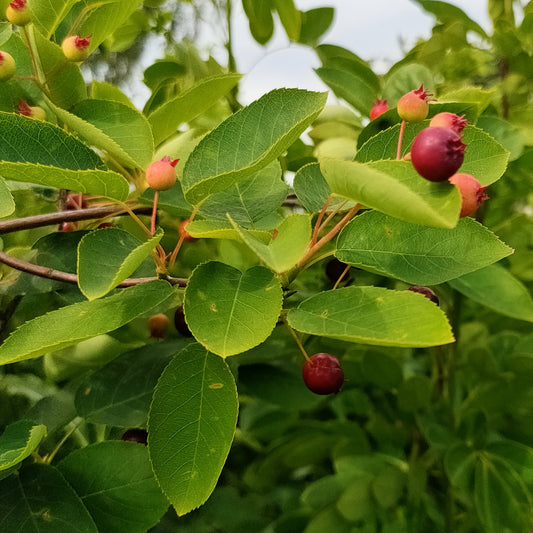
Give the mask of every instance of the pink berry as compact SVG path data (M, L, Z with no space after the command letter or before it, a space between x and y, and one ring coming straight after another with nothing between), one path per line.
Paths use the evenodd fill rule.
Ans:
M13 0L9 5L6 10L6 17L9 22L15 25L20 26L24 26L28 24L31 20L31 13L27 5L27 0Z
M446 180L456 172L462 164L464 157L465 146L461 140L461 136L450 129L439 127L429 127L422 130L414 139L411 149L411 161L415 169L421 176L430 181L437 182Z
M437 305L439 305L439 300L437 296L433 290L428 287L424 286L416 286L416 285L408 288L409 291L421 294Z
M478 180L469 174L463 173L458 173L450 177L448 180L458 188L462 199L460 215L461 218L471 215L477 210L481 203L489 198L485 193L486 187L482 187Z
M194 242L198 240L198 239L193 237L189 234L185 228L189 222L188 220L185 220L180 223L179 228L179 235L185 240L190 242Z
M339 360L335 357L327 353L317 353L309 358L303 365L302 373L304 382L308 389L317 394L324 395L338 393L344 381L344 374L341 366Z
M16 68L15 60L10 54L6 52L0 51L0 81L6 81L11 78L12 78L15 72Z
M464 118L464 116L459 116L453 113L449 112L441 112L432 117L429 124L430 127L441 127L450 129L460 135L468 123Z
M26 101L20 100L17 107L17 113L26 116L40 120L46 120L46 112L41 107L37 106L30 106Z
M83 37L79 36L69 36L63 40L61 47L65 56L69 61L78 62L84 61L90 55L89 47L90 41L92 36Z
M410 122L421 122L427 117L429 109L429 105L428 103L432 94L424 90L422 84L419 89L411 91L405 94L398 100L397 107L397 112L401 119Z
M378 99L375 103L374 101L373 107L370 112L369 116L371 121L372 120L373 120L388 110L389 108L387 104L387 100L380 100Z
M166 190L172 187L176 181L176 174L175 167L179 160L180 159L172 160L167 155L160 160L151 163L146 171L146 179L149 186L156 190Z

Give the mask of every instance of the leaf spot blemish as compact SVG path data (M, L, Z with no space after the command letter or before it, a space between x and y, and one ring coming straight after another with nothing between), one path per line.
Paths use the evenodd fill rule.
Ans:
M223 388L224 385L221 383L214 383L208 386L210 387L208 388L213 389L219 389Z
M91 388L89 387L87 387L84 392L85 395L89 395L91 391Z
M212 303L210 306L210 310L213 312L217 312L217 308L215 303Z
M323 318L327 318L329 314L329 311L326 309L324 309L321 313L321 317Z

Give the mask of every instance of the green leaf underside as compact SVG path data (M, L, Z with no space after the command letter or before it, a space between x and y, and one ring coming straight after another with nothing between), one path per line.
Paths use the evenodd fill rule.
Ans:
M0 365L38 357L52 351L76 344L81 341L116 329L145 313L171 296L175 290L166 282L157 280L125 289L104 299L82 302L63 307L28 321L23 324L8 337L0 347Z
M389 217L376 211L370 211L357 216L339 234L335 256L341 261L378 274L402 280L409 284L430 285L439 284L492 264L511 254L513 250L503 243L489 230L469 217L460 219L456 227L452 229L443 229L416 225Z
M433 183L419 176L410 163L405 161L383 161L364 164L353 161L325 160L319 165L332 192L394 217L414 223L439 227L452 228L457 224L462 199L457 189L447 182L443 183Z
M394 291L378 287L347 287L317 294L301 303L298 307L290 310L287 316L289 325L296 330L304 333L371 345L413 347L434 346L450 343L454 341L450 326L442 310L423 296L409 291Z
M501 314L525 321L533 322L533 301L526 286L501 265L493 264L484 268L449 281L450 286L470 299L488 307Z
M149 165L153 157L154 143L151 127L146 117L136 110L119 102L102 100L86 99L77 104L71 111L85 121L93 125L118 144L123 151L135 162L137 167L144 168Z
M37 447L46 434L46 427L43 425L36 425L32 422L27 420L20 420L7 426L0 438L0 471L8 469L21 462L33 452Z
M277 234L267 245L258 238L254 237L251 233L235 224L232 225L240 235L244 243L270 268L278 273L286 272L296 265L305 253L311 238L312 229L310 216L305 214L296 214L286 217L276 230Z
M184 309L188 325L195 338L210 351L223 357L233 355L250 349L264 341L275 327L282 306L282 288L274 273L267 269L259 266L251 268L244 273L228 265L215 261L211 261L198 266L192 273L185 292Z
M211 220L222 220L227 221L227 214L229 214L232 220L240 225L248 228L253 227L254 223L281 206L287 195L289 188L287 184L282 181L281 176L282 172L279 162L275 160L264 168L255 173L251 177L233 185L226 190L211 195L203 201L198 211L201 216Z
M164 234L161 229L153 236L144 243L130 233L118 228L103 228L89 233L83 236L78 246L78 281L80 289L85 296L90 300L104 296L132 274L150 254Z
M29 4L32 14L32 21L42 34L48 39L50 38L72 7L79 0L43 0L35 1L30 0Z
M153 391L161 374L171 359L189 340L173 339L172 341L150 344L121 355L105 366L85 378L80 384L75 397L75 404L78 415L83 417L90 422L128 428L145 427L150 403L152 398Z
M15 210L15 203L12 195L4 179L0 178L0 217L5 217L11 215Z
M166 102L151 113L148 119L153 129L155 144L157 145L176 132L180 124L189 122L212 106L238 84L241 78L241 74L226 74L203 79L186 91L181 93L173 99Z
M131 533L143 533L158 523L168 507L168 503L157 483L151 468L147 448L137 443L118 441L105 441L73 451L58 464L58 468L79 496L91 515L98 528L98 533L116 533L120 531L127 531Z
M180 516L187 513L203 504L213 491L231 446L237 422L238 402L235 381L225 361L196 343L178 353L164 371L155 390L148 421L149 449L152 466L161 487Z
M57 468L46 464L36 463L23 467L17 475L12 475L0 482L0 531L7 532L41 533L70 531L78 533L100 533L96 525L88 511L76 493L62 475Z
M127 198L129 191L128 181L121 175L112 171L107 171L95 169L87 170L73 170L31 163L0 162L0 175L6 179L14 181L27 182L60 189L64 189L116 199L121 201Z
M209 195L222 190L246 178L275 159L302 134L305 129L319 114L326 101L326 94L296 89L278 89L267 94L227 119L208 135L203 138L191 154L185 166L182 183L186 200L196 205Z
M0 112L0 161L31 163L74 170L83 170L103 168L103 164L95 152L76 138L53 124L36 120L17 114Z

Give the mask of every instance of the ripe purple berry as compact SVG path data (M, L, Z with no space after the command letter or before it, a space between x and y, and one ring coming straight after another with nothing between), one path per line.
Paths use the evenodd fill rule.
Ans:
M134 442L141 444L147 445L147 440L148 434L145 429L136 428L132 428L125 431L121 438L121 440L125 441Z
M461 218L471 215L477 210L481 203L489 198L485 193L486 187L482 187L478 180L469 174L463 173L458 173L449 178L450 183L454 184L459 190L462 199L460 215Z
M429 109L429 105L428 103L432 94L424 90L422 84L420 88L409 92L405 94L398 100L397 107L397 112L401 119L410 122L421 122L427 117Z
M416 285L408 288L409 291L421 294L437 305L439 305L439 300L437 296L433 290L428 287L424 286L416 286Z
M422 130L414 139L411 149L411 161L415 169L421 176L430 181L437 182L446 180L454 174L462 164L464 157L465 145L462 143L461 136L450 129L439 127L429 127Z
M187 337L192 337L192 334L188 327L186 322L184 313L183 306L179 306L176 310L174 316L174 324L176 329L182 336Z
M309 358L303 365L302 372L304 382L308 389L317 394L324 395L338 393L344 381L344 374L341 366L339 360L335 357L327 353L317 353Z

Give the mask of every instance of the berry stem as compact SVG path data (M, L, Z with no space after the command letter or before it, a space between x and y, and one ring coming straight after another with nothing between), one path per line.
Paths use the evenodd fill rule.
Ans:
M159 191L155 190L153 202L153 206L151 218L151 230L150 230L152 237L155 233L155 229L157 213L157 205L158 201Z
M320 229L322 220L330 203L332 198L331 195L330 195L324 204L319 214L318 215L314 228L310 244L311 245L315 244L317 242L318 236Z
M300 350L304 356L306 360L310 362L310 358L307 353L301 341L294 330L292 329L286 321L284 321L285 324L291 334L295 340Z
M181 247L184 240L184 234L180 234L179 239L170 257L169 262L169 270L173 268L179 251ZM195 216L197 211L197 207L195 207L192 212L190 216L187 220L188 223L192 221L193 220Z
M401 159L401 150L404 133L406 124L406 120L402 120L400 127L400 130L398 140L397 150L396 159L399 160Z
M337 280L332 290L335 290L338 286L342 280L348 272L351 267L351 265L347 265L346 267Z

